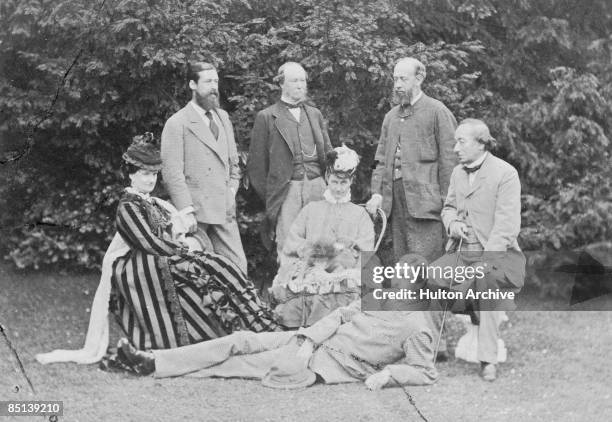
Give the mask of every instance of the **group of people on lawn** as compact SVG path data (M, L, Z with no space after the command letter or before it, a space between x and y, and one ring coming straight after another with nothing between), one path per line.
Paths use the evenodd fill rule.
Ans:
M227 113L219 108L218 73L211 63L191 63L188 81L193 99L168 119L161 135L161 149L150 132L136 137L124 154L124 172L129 185L119 203L116 216L117 233L106 254L100 283L94 299L85 347L79 351L58 350L36 356L40 362L74 361L79 363L106 362L157 377L180 376L256 378L272 388L308 387L319 379L326 383L364 382L370 390L395 385L425 385L437 381L434 352L443 323L442 305L436 302L412 311L380 302L380 309L361 309L361 297L369 293L361 283L361 252L374 251L375 235L373 219L380 210L389 218L395 261L416 265L486 265L486 277L451 285L444 279L409 280L420 288L465 290L488 288L518 291L523 283L525 262L517 242L520 226L520 183L516 169L490 152L497 144L483 120L465 119L458 124L446 105L420 91L427 68L415 58L401 58L394 67L394 107L384 116L371 183L372 197L364 207L351 203L351 186L359 161L357 153L346 146L332 147L321 111L307 101L307 75L300 63L288 62L279 67L275 82L281 86L281 99L255 116L246 169L250 185L266 204L261 241L270 250L276 248L280 268L269 289L270 303L265 303L247 275L247 262L238 230L235 199L241 176L232 124ZM500 311L471 302L469 311L478 325L478 358L484 380L496 379ZM109 311L125 333L114 356L107 356ZM151 196L160 172L171 202ZM443 340L437 359L447 358Z

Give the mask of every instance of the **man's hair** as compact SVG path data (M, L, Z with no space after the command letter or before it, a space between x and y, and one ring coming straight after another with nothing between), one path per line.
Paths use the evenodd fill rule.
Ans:
M284 77L285 77L284 73L285 69L290 66L297 66L303 69L305 73L306 77L306 80L308 80L308 76L302 65L296 62L287 62L283 64L278 68L277 75L273 78L273 82L277 83L281 86L284 82Z
M485 150L489 151L497 147L497 141L491 135L488 126L482 120L473 118L466 118L460 122L458 126L467 125L472 126L473 134L476 140L481 143L485 146Z
M188 82L192 80L197 83L199 80L199 73L206 70L217 70L213 64L206 62L196 62L192 64L189 64L188 69Z
M415 70L415 76L422 75L423 79L423 81L426 77L426 67L422 62L417 59L410 57L406 57L401 59L396 63L396 66L400 64L401 63L408 63L414 66Z

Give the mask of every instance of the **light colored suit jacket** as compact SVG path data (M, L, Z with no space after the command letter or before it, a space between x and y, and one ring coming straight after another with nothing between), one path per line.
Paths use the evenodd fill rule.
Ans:
M169 118L164 127L161 139L161 154L163 163L162 174L165 185L176 208L180 210L192 205L195 209L196 220L208 224L224 224L235 215L235 193L238 188L240 177L237 151L232 124L227 113L221 109L214 110L220 121L218 139L215 139L209 127L191 104L187 105Z
M455 167L452 173L447 197L442 212L442 219L447 231L453 221L460 220L471 226L485 251L497 251L520 250L517 240L521 225L521 187L518 173L512 165L496 157L489 152L482 164L471 187L469 184L468 175L461 165Z
M425 385L434 383L438 379L438 374L433 364L433 336L427 326L423 312L395 312L387 311L361 312L359 300L345 307L337 309L310 327L300 329L298 333L312 340L317 347L308 365L311 370L319 375L328 383L350 382L356 380L364 380L370 375L386 368L390 371L392 378L385 386L400 385Z

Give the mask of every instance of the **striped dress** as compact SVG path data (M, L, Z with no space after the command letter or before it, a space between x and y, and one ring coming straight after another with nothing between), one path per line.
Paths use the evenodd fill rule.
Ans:
M261 302L252 283L246 277L230 260L217 254L204 252L189 253L184 245L172 239L170 218L167 211L152 199L147 199L131 193L126 193L119 203L116 220L117 230L130 247L130 251L125 255L117 258L113 264L112 289L110 308L130 341L141 350L173 348L227 335L236 330L267 331L277 331L281 329L274 320L268 307Z

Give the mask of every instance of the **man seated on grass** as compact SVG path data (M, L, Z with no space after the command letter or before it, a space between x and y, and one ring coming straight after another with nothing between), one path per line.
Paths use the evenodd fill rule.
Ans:
M296 332L281 332L259 333L240 331L225 337L173 349L145 352L136 350L125 340L120 343L121 352L126 360L144 374L154 373L157 378L186 375L197 377L235 377L261 379L265 386L277 388L297 388L309 386L316 382L317 374L324 383L343 383L365 381L366 386L371 390L400 385L425 385L434 383L439 376L433 364L433 336L427 325L422 311L388 311L383 303L378 311L361 311L359 300L345 307L339 308L310 327L301 329Z

